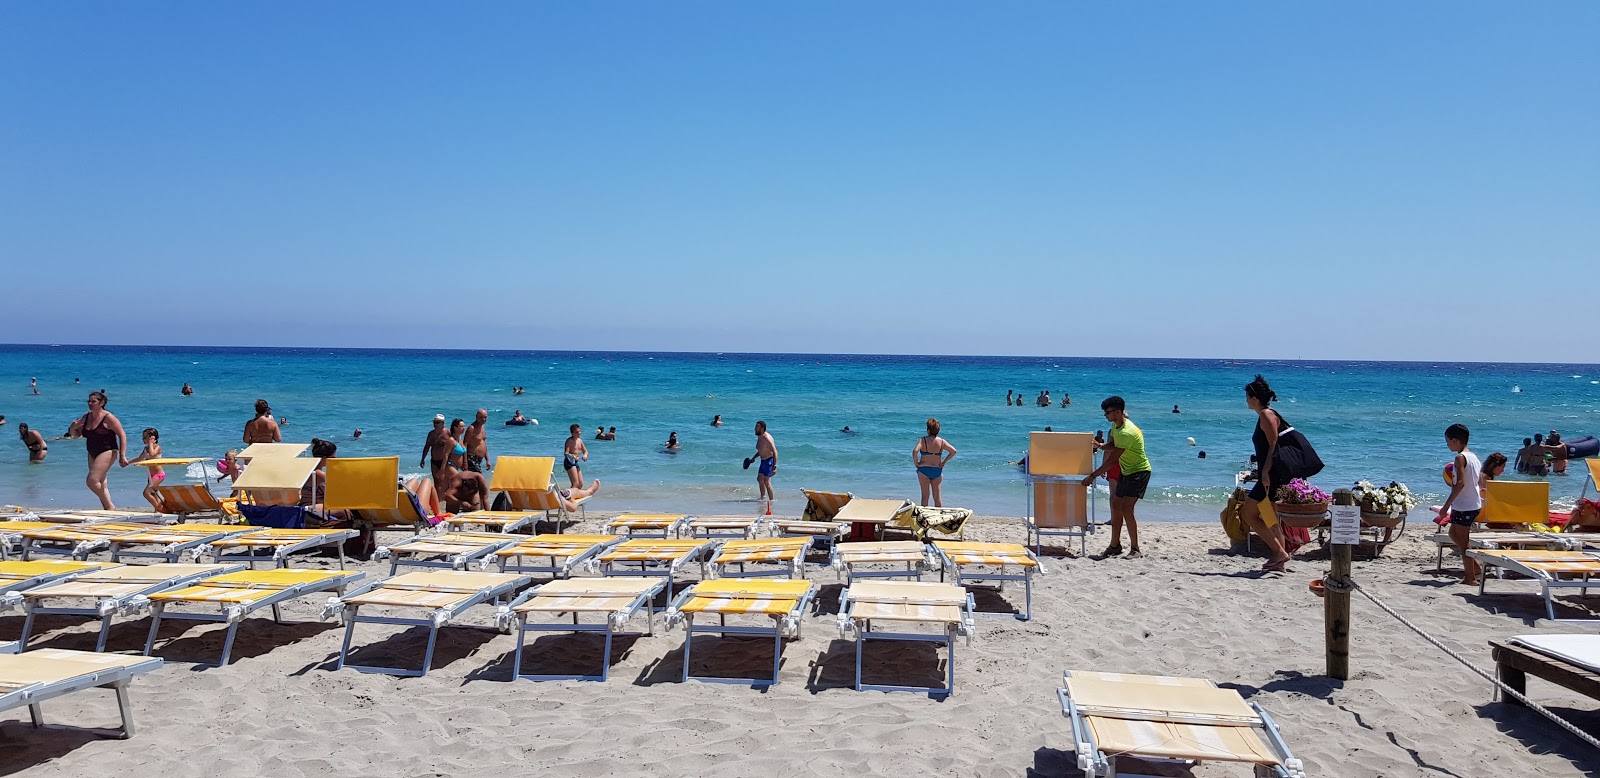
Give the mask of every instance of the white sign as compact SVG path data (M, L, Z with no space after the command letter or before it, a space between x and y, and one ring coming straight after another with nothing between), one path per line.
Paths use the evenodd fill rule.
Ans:
M1332 525L1331 540L1332 544L1356 545L1360 544L1360 531L1361 523L1359 506L1336 506L1331 506L1331 521Z

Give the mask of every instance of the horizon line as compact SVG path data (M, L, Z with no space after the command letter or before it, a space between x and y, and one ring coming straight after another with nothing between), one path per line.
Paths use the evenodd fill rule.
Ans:
M537 354L662 354L708 356L747 356L834 357L1050 359L1085 360L1133 360L1210 362L1214 363L1291 362L1337 364L1470 365L1494 365L1597 366L1591 363L1542 361L1515 362L1394 359L1338 359L1291 357L1233 357L1113 356L1017 354L919 354L868 352L816 352L778 351L772 352L669 350L588 349L454 348L422 348L379 346L265 345L141 344L112 343L98 344L50 343L0 343L0 349L19 347L64 348L150 348L183 349L369 351L469 353L503 352Z

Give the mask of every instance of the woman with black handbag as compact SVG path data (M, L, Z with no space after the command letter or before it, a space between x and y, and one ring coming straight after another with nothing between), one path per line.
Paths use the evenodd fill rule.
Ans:
M1277 397L1261 374L1245 387L1247 404L1259 417L1252 438L1259 470L1257 480L1241 510L1241 518L1269 547L1272 557L1262 566L1265 571L1288 572L1287 565L1291 558L1285 547L1283 528L1270 504L1277 489L1294 478L1308 478L1321 471L1323 464L1305 436L1293 428L1270 405Z

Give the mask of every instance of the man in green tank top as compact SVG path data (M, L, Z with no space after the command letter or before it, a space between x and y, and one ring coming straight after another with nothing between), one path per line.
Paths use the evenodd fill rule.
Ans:
M1123 527L1127 527L1130 543L1129 558L1142 558L1134 509L1137 501L1144 497L1153 470L1145 451L1145 441L1141 430L1127 417L1124 400L1119 396L1110 396L1100 404L1106 419L1112 424L1109 441L1103 444L1102 465L1082 481L1086 487L1116 463L1120 466L1121 474L1110 500L1113 539L1101 558L1123 554L1121 542Z

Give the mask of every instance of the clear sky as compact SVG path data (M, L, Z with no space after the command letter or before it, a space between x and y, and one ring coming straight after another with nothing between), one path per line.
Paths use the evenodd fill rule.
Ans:
M0 4L0 255L12 304L3 341L20 342L1017 354L1600 362L1600 338L1591 333L1600 294L1600 2L1442 2L803 3L11 2Z

